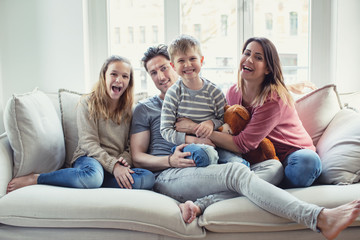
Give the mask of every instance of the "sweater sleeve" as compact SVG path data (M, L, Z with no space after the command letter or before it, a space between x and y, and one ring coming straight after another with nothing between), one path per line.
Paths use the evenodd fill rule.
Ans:
M216 130L221 126L223 125L224 121L223 122L224 112L224 108L226 104L226 100L225 96L222 91L222 90L217 87L215 87L212 94L211 95L213 96L215 109L215 119L212 119L212 120L214 124L214 130Z
M88 106L86 100L82 100L78 107L77 118L77 122L79 139L78 146L87 156L92 157L99 161L103 168L110 173L112 173L114 166L118 160L114 157L108 154L101 146L99 135L98 123L95 119L90 119L90 115L88 110ZM131 159L129 152L124 152L124 159Z
M237 135L233 137L234 142L239 148L241 152L246 153L258 147L258 146L263 139L269 135L269 133L273 131L280 121L282 112L278 101L271 100L273 101L267 101L261 106L254 109L250 120L243 131L242 131Z
M177 115L179 99L178 99L177 95L181 93L177 93L178 88L176 83L168 89L164 99L162 108L161 117L160 131L163 138L169 142L178 145L185 143L185 135L187 134L180 132L176 131L174 126L175 126Z

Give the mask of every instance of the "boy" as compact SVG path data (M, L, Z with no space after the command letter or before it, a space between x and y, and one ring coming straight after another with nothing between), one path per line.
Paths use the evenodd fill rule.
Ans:
M201 139L205 139L211 135L211 133L223 124L224 107L226 104L226 99L221 89L208 80L199 76L204 58L201 52L200 44L194 37L186 35L182 35L171 43L168 49L171 61L171 65L180 77L178 81L169 88L165 96L162 109L160 131L163 138L177 145L193 142L193 138L185 133L176 131L175 126L176 121L182 118L186 118L190 119L198 124L195 130L196 136ZM197 166L208 166L206 165L217 163L217 159L220 159L219 163L223 163L231 161L237 161L249 166L248 162L234 154L219 148L217 153L210 145L196 145L191 144L188 149L184 148L184 151L195 152L200 152L205 151L210 158L216 160L204 160L198 161L192 156L195 161Z

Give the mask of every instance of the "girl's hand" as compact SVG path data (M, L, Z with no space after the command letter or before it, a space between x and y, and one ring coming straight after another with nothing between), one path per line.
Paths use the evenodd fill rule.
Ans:
M212 133L214 128L214 124L211 120L207 120L207 121L202 122L195 127L195 135L200 138L209 138Z
M131 167L120 165L118 162L114 167L113 174L120 188L123 188L132 189L132 185L134 182L134 181L131 175L131 174L135 172L129 168ZM125 162L127 163L126 160Z
M126 160L122 157L121 156L118 160L118 161L120 164L121 165L125 166L126 167L130 167L130 166Z

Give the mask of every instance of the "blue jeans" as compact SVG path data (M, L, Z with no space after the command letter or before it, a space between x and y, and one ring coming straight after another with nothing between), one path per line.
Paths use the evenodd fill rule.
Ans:
M114 176L104 170L100 163L96 159L86 156L82 156L77 159L74 163L72 168L67 168L48 173L43 173L39 175L37 183L42 184L76 188L97 188L101 187L116 188L120 188ZM133 189L152 189L155 181L153 173L145 169L137 168L133 168L134 173L130 175L133 177L134 183L132 185Z
M300 149L288 155L283 163L284 167L284 178L280 186L284 188L309 187L308 186L312 185L315 180L320 176L322 169L321 161L320 158L316 152L308 149Z
M190 144L186 146L185 146L182 151L185 152L190 152L191 154L192 155L185 157L188 159L193 159L197 167L205 167L212 164L217 164L217 163L221 164L231 162L238 162L244 164L250 168L250 164L246 160L235 154L231 152L221 148L215 148L211 146L203 144ZM174 146L171 150L173 154L174 153L176 146Z

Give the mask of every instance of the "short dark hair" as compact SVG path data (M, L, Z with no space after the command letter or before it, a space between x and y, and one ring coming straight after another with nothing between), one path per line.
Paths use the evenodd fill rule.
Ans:
M147 50L144 54L143 58L141 60L143 64L144 68L145 66L146 71L148 71L147 66L146 67L148 61L149 61L153 58L157 56L162 56L166 58L166 59L170 61L170 59L169 54L167 50L167 46L163 44L159 44L161 45L149 47Z

